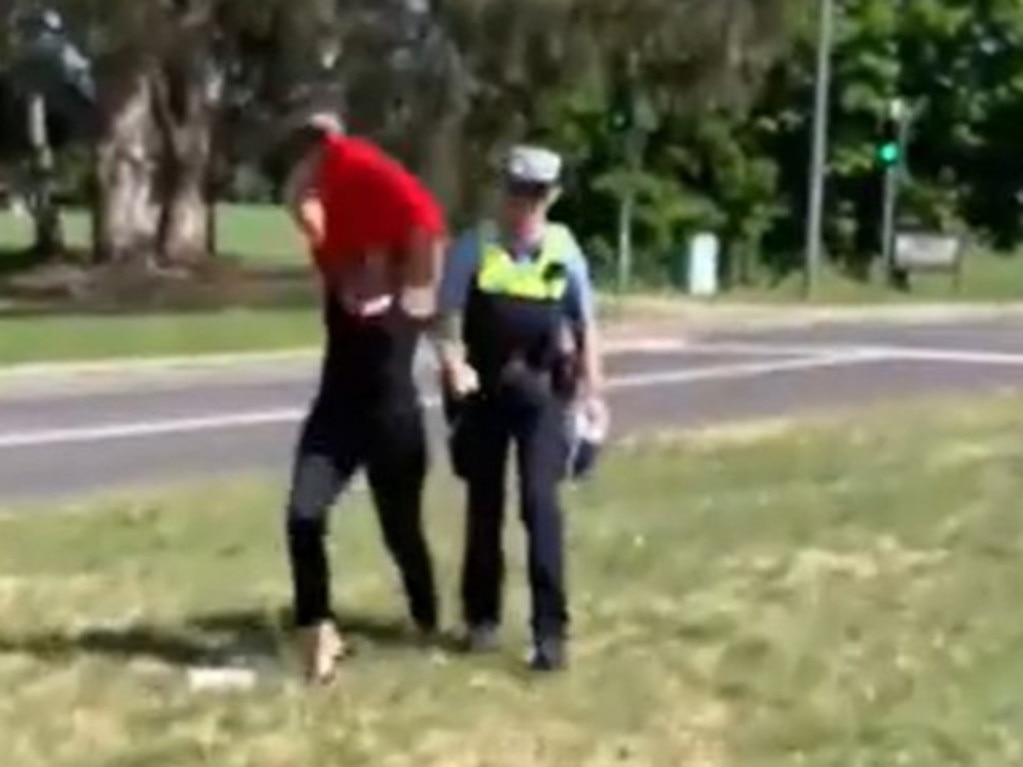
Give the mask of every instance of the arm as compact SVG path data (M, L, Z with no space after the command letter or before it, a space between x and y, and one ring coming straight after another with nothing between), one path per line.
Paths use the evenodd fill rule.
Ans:
M291 171L285 184L283 192L283 203L291 218L313 252L322 245L325 234L325 214L316 186L317 174L321 156L319 151L314 149L306 153Z
M476 269L479 253L476 233L470 231L460 236L455 242L448 254L442 271L438 293L438 307L432 331L432 335L442 371L446 377L466 364L465 353L462 341L463 315L471 281Z
M398 277L402 305L406 312L418 318L427 318L435 315L437 292L447 246L447 228L442 206L418 179L397 166L389 164L383 171L393 203L393 214L397 239L392 246L403 255Z
M447 244L443 226L413 226L411 238L405 252L405 262L401 276L401 301L406 312L418 318L427 318L435 316L437 311L437 296L444 263L445 252Z
M595 293L587 260L576 244L576 250L568 262L568 310L572 320L580 330L582 348L581 363L581 393L584 398L603 398L605 382L601 338L597 322Z

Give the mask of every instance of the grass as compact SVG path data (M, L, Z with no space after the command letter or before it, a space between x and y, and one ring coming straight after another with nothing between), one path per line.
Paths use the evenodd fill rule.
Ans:
M286 266L304 263L300 239L279 207L223 204L218 207L217 224L218 247L222 253L243 256L253 263L271 266ZM32 225L29 219L19 218L8 212L0 212L0 252L24 249L32 243ZM91 239L91 225L87 212L71 209L64 214L65 235L69 247L88 251Z
M6 318L0 320L0 365L65 360L90 360L120 357L147 357L276 350L315 345L320 342L321 328L317 311L305 309L226 309L221 311L135 316L49 316Z
M855 280L833 268L823 269L812 299L813 303L833 305L866 304L887 304L944 301L952 302L973 301L995 302L1023 300L1023 261L1018 257L978 251L968 253L964 261L960 287L957 292L951 275L946 273L915 274L911 276L912 289L908 292L893 290L886 285L878 273L869 283ZM776 285L739 288L729 295L731 299L769 303L787 303L803 300L804 284L802 274L794 274Z
M839 417L829 421L724 431L611 455L597 483L571 494L571 580L575 622L574 667L558 679L534 680L524 674L519 650L525 640L521 532L512 528L507 649L491 659L469 659L406 645L395 581L363 498L334 517L333 539L339 602L359 649L338 685L312 692L295 682L284 616L288 585L279 538L282 489L251 480L79 503L62 513L0 515L0 750L18 767L192 765L440 766L710 765L714 767L1018 765L1023 761L1022 626L1018 608L1023 569L1023 521L1017 505L1023 489L1023 400L1009 396ZM215 648L243 648L271 670L256 691L230 694L192 694L186 688L183 665ZM449 487L439 480L431 489L429 521L446 595L455 593L461 519Z

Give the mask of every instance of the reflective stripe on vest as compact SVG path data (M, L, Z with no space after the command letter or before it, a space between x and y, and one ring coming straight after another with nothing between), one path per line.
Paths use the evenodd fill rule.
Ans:
M539 301L559 301L567 290L568 281L565 268L572 241L571 236L564 226L557 224L547 224L538 258L516 259L505 249L491 239L483 246L476 282L478 288L482 293Z

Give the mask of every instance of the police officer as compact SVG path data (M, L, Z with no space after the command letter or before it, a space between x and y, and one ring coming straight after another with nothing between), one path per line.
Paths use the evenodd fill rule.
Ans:
M384 539L401 575L412 620L427 635L437 630L438 611L432 563L422 525L422 501L428 462L422 410L413 376L413 362L420 336L434 310L437 266L444 249L444 219L439 205L414 177L372 143L345 135L336 117L319 114L309 119L298 129L297 164L286 188L285 201L312 254L323 289L327 338L319 388L298 440L287 510L287 538L294 593L294 607L308 677L315 681L328 681L345 647L330 610L330 569L324 543L328 511L360 468L365 468Z
M565 226L548 221L547 214L560 193L561 157L545 148L518 145L505 158L499 212L497 218L463 234L450 251L442 277L438 305L438 350L449 415L458 422L452 448L456 471L467 483L467 528L461 589L468 651L486 651L496 648L501 619L504 566L502 535L505 500L505 469L511 444L516 448L522 521L527 531L529 580L531 591L533 644L530 665L536 670L554 670L564 666L569 622L564 571L563 514L559 486L565 476L567 407L576 399L597 419L604 417L603 380L592 290L587 263L574 237Z

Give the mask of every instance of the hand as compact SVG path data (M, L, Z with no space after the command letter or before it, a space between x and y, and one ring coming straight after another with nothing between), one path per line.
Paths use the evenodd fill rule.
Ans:
M445 372L445 383L451 393L457 398L465 397L479 390L479 379L476 370L466 362L461 361L447 368Z
M364 254L358 259L348 260L339 265L335 278L336 289L343 305L353 315L365 318L377 317L386 314L392 307L396 299L389 277L388 271L391 265L387 253L380 251L371 251Z
M595 394L584 396L582 403L583 413L586 419L592 426L594 432L604 434L608 431L610 424L610 412L606 401L602 396Z
M400 303L406 314L416 319L426 319L434 315L436 308L436 290L431 286L424 288L416 288L406 287L402 292Z
M394 302L393 296L389 294L385 294L370 298L353 298L349 296L345 296L345 301L346 309L356 316L364 318L375 317L385 314L389 311Z

